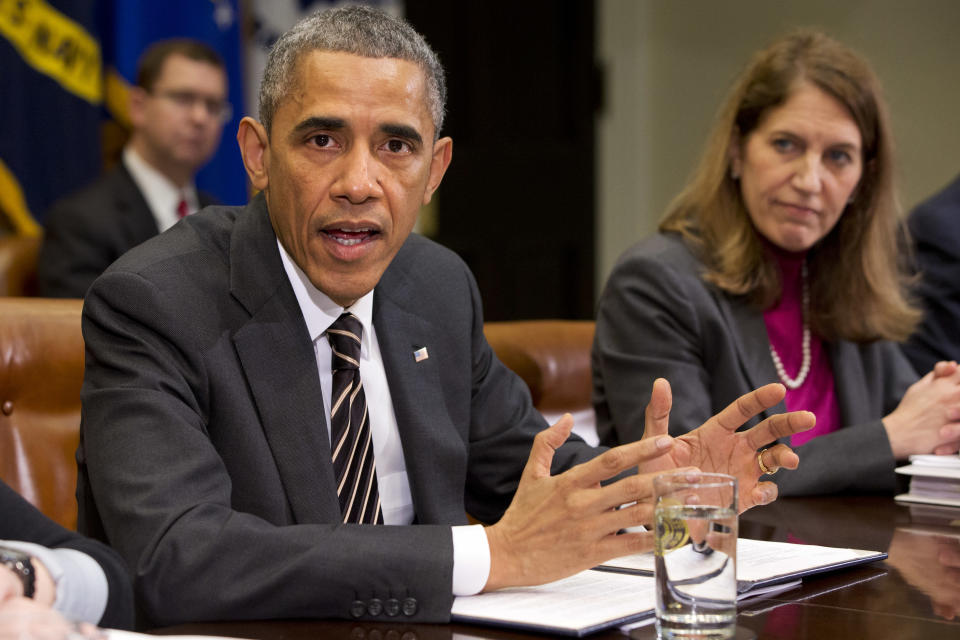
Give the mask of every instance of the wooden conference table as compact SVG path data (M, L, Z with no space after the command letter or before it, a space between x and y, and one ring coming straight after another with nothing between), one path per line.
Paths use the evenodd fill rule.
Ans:
M867 496L780 499L776 503L748 511L740 517L741 537L887 551L889 560L805 579L801 586L765 599L742 602L737 623L760 640L889 638L900 640L960 640L960 509L900 505L890 497ZM444 625L352 622L343 620L295 621L280 621L189 624L157 630L152 633L217 635L265 640L313 640L322 638L360 640L426 640L538 638L542 636L462 624ZM636 640L655 636L651 626L630 632ZM626 638L615 629L590 636L597 639Z

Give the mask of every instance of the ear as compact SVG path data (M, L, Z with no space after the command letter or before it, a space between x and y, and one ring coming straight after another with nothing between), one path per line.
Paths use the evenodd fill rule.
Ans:
M268 136L264 126L259 122L248 116L242 119L238 127L237 139L245 169L254 188L261 191L267 188L268 182L270 156Z
M429 203L433 194L438 187L452 159L452 150L453 142L450 137L442 137L434 143L429 176L426 190L424 194L423 203L425 205Z
M132 86L128 93L128 107L130 122L134 130L142 128L146 121L146 102L149 96L147 92L141 87L137 86Z
M735 181L741 176L742 160L742 141L738 127L734 127L731 136L728 148L728 157L730 168L730 175Z

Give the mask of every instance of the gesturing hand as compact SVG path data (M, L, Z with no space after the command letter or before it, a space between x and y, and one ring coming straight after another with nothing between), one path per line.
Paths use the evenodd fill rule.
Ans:
M738 477L739 507L741 512L754 506L771 502L777 498L777 486L770 481L759 482L763 473L758 464L758 449L776 439L812 428L816 421L813 413L805 411L793 412L771 416L750 429L740 432L735 430L762 411L779 403L785 395L785 388L776 382L764 386L742 396L696 429L675 439L674 445L665 456L642 463L638 469L644 473L667 471L675 467L694 466L706 472L726 473ZM645 431L642 440L655 439L667 434L672 398L669 382L661 378L654 381L651 399L645 414ZM787 445L778 444L763 452L763 462L772 472L782 467L792 469L798 466L799 458Z
M490 575L484 591L510 586L536 585L566 577L615 557L652 549L652 534L648 532L616 534L621 529L652 521L652 474L630 476L602 487L600 483L628 469L652 461L671 449L674 440L667 436L646 439L611 449L593 459L552 477L550 471L554 451L565 442L573 426L573 419L568 413L556 423L536 436L513 501L499 522L486 528L491 557ZM620 509L616 507L635 501L635 505Z

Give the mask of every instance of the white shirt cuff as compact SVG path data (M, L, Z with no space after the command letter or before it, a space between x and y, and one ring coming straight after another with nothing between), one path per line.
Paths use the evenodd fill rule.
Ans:
M109 589L106 575L97 561L83 552L67 548L52 549L41 545L19 541L2 541L3 545L25 552L43 563L56 585L56 595L52 608L71 620L88 622L98 624L106 609Z
M454 557L453 568L452 591L454 596L465 596L474 595L480 592L486 584L489 577L490 567L490 550L483 525L452 526L452 534Z

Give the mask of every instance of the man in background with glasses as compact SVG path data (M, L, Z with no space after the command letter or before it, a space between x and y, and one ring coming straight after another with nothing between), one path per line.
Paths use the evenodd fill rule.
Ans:
M132 132L118 165L92 184L56 203L47 214L44 239L38 263L38 294L48 297L83 297L93 280L127 250L174 225L179 219L215 201L210 195L198 192L193 182L197 171L210 160L218 145L223 126L231 117L231 107L227 100L227 78L222 60L212 48L201 42L183 38L156 42L143 53L138 66L137 85L130 90L129 107Z

